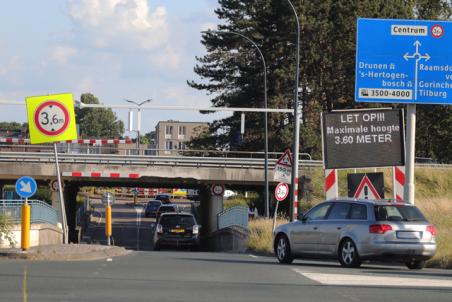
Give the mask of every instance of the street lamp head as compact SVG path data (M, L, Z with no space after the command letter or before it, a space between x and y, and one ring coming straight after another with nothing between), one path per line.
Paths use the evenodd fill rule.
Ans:
M146 103L153 101L151 100L153 99L148 99L140 103L137 103L137 102L126 99L123 100L130 103L131 103L139 107Z
M140 106L146 103L148 103L152 101L152 99L148 99L138 104L138 106Z

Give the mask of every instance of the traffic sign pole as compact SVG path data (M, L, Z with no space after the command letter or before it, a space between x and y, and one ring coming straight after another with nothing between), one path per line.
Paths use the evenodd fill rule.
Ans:
M274 232L276 225L277 213L279 205L279 201L278 200L275 208L275 210L273 220L273 225L272 229Z
M111 245L110 241L112 233L112 211L110 203L108 203L106 207L105 220L105 233L107 237L107 245Z
M404 192L404 200L412 204L415 204L414 198L415 194L414 173L415 151L415 145L416 111L416 104L407 104L407 126L406 133L407 131L406 140L406 180Z
M22 211L21 232L21 248L23 251L27 251L29 249L30 245L30 205L28 205L28 198L25 198L25 202L23 206L22 207Z
M59 165L57 147L56 143L54 143L54 151L56 168L58 187L59 196L60 200L60 206L62 222L63 234L63 242L64 244L68 244L68 231L67 222L63 192L61 176Z

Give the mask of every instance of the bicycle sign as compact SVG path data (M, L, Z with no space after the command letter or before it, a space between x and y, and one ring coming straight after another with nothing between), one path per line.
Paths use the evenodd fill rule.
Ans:
M56 94L58 95L39 96L26 98L30 135L31 144L54 142L77 139L77 135L74 108L74 104L72 94Z

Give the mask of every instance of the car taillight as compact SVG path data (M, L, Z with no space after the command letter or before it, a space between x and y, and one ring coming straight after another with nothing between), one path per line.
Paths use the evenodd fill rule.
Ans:
M392 229L393 228L389 225L385 224L375 224L370 226L369 227L369 231L370 233L383 234L388 231L391 231Z
M196 235L197 234L199 233L199 229L198 225L194 225L193 228L193 232L192 233Z
M436 236L437 232L436 228L434 227L436 226L430 225L428 227L427 225L426 231L431 233L432 236Z
M156 229L157 233L162 234L163 232L163 228L161 224L157 224Z

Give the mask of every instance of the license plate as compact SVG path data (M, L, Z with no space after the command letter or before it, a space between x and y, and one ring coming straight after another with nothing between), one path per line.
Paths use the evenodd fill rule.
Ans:
M186 231L183 229L172 229L171 232L174 233L183 233Z
M422 238L421 233L422 232L412 231L398 231L397 234L397 238L402 239L420 239Z

